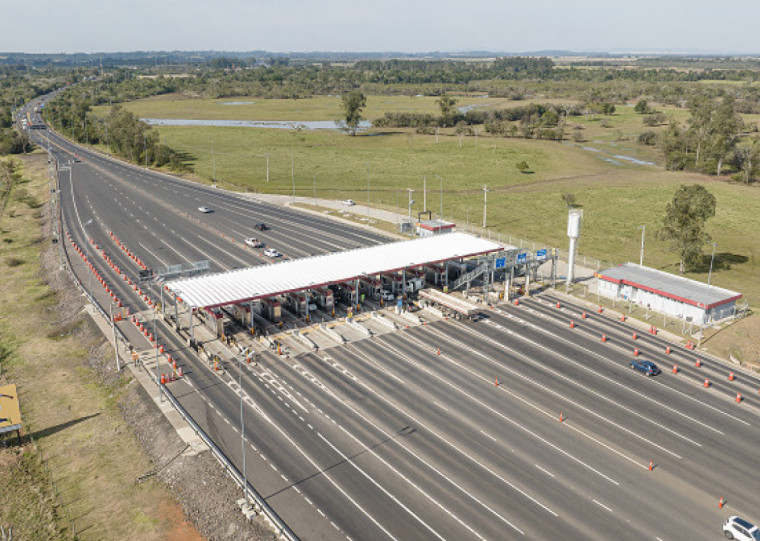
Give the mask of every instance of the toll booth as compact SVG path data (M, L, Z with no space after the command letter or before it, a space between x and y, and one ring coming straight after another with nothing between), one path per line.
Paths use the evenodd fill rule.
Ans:
M247 303L242 304L236 304L228 306L226 310L234 321L245 327L250 327L253 323L251 317L250 305ZM260 310L260 304L259 306L259 312Z
M267 298L262 300L263 307L265 312L265 316L271 321L275 322L279 322L282 318L281 304L279 300L271 298Z
M417 267L410 270L407 270L406 275L408 281L413 281L414 291L418 291L422 289L426 286L426 272L424 268Z
M305 315L307 307L307 297L305 292L297 292L293 293L287 293L287 299L288 305L292 311L298 315Z
M230 334L231 323L230 319L221 309L217 308L210 309L205 307L202 311L202 315L205 326L211 330L217 338Z
M328 287L321 287L316 289L315 294L315 299L317 304L324 310L329 312L333 310L334 306L334 298L332 289Z
M435 263L435 264L426 266L426 278L428 281L432 281L433 285L442 286L446 283L446 267L445 263Z
M403 283L402 276L399 274L393 273L395 274L383 274L381 278L383 285L383 289L390 291L393 295L397 296L403 294Z
M381 280L372 278L360 278L360 293L362 293L368 298L377 300L380 299L382 288L383 290L383 284Z
M354 305L356 301L356 288L354 283L346 282L344 283L336 284L332 286L339 300L345 304L350 305Z

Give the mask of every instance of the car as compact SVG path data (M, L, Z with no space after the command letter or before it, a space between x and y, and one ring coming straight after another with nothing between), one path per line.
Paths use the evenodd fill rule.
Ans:
M760 541L760 528L745 520L737 516L732 516L727 519L723 525L723 533L727 539L735 539L741 541Z
M272 248L269 248L265 250L264 255L271 258L276 258L281 256L281 254L276 250Z
M660 370L652 361L634 359L629 363L631 369L638 370L642 372L648 376L654 376L660 374Z
M381 298L385 301L392 301L396 298L394 294L388 291L384 290L382 290L380 294Z
M198 209L199 212L204 213L211 213L212 211L212 209L208 207L204 206L199 206Z
M255 224L255 227L257 230L264 231L268 229L267 225L264 223L263 222Z
M342 204L348 206L354 206L355 204L355 202L351 199L347 199L342 201Z
M256 238L255 237L245 238L245 244L253 248L258 248L263 247L263 243Z

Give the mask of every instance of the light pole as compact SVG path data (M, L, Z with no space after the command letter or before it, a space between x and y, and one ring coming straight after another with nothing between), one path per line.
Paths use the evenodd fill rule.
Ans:
M212 164L212 182L215 186L216 183L215 174L215 160L214 143L213 136L210 137L211 142Z
M316 182L317 176L319 172L320 171L316 171L314 175L313 183L314 197L314 206L317 207L317 201Z
M113 335L113 339L114 347L115 357L117 372L121 372L120 362L118 354L117 338L116 335L115 322L113 314L113 302L109 302L109 312L110 316Z
M440 199L439 222L439 233L441 232L442 222L443 197L443 178L439 175L435 175L440 181Z
M483 228L485 229L487 226L487 220L486 222L487 214L487 194L489 190L488 189L486 185L483 186L484 196L484 201L483 222Z
M367 170L367 214L368 224L369 226L370 210L370 179L369 164L365 162L365 163Z
M295 202L295 190L294 169L294 155L291 151L291 167L292 189L292 201Z
M713 249L712 253L710 266L707 283L708 287L710 286L711 276L713 267L715 252L717 245L717 243L712 242L714 243L710 243L713 245Z
M640 266L643 266L644 247L645 237L645 229L646 225L645 224L640 226L637 228L642 230L641 240L640 261Z
M408 221L410 230L410 234L412 234L412 213L411 209L414 202L413 198L412 200L412 195L414 191L413 189L407 189L408 191L408 208L409 216Z
M243 464L242 465L244 480L243 491L244 493L245 503L248 504L247 476L246 459L245 436L243 409L243 399L242 376L243 371L242 364L242 359L238 356L239 370L239 379L240 401L240 411L241 433L241 447Z

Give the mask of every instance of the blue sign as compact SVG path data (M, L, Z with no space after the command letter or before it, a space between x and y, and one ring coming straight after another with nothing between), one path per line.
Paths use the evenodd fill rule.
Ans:
M397 301L397 305L400 309L401 308L403 304L403 300L400 296Z
M536 260L545 260L547 256L547 249L541 249L536 251Z
M518 254L517 258L517 262L518 264L522 264L526 263L527 259L527 253L521 253L523 254Z
M495 261L495 267L496 269L503 268L506 266L506 257L501 257L503 258L497 258Z

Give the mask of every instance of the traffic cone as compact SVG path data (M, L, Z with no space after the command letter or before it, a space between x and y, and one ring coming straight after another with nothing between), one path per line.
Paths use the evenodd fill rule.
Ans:
M440 348L437 348L437 355L440 355Z
M498 377L496 377L494 382L494 386L498 386L499 385L498 381Z
M161 374L161 380L160 380L162 385L165 385L166 383L166 381L165 374Z
M678 373L678 369L677 365L674 365L672 371L672 373L676 374Z
M637 334L638 333L634 332L632 334L632 339L635 340L637 339Z
M602 334L601 342L602 340L602 342L606 342L607 340L606 334Z
M735 399L737 403L741 403L743 399L740 393L737 393L736 398L737 399Z
M564 421L562 412L560 412L559 421L561 424Z
M709 388L710 384L709 381L710 380L706 378L704 382L704 386L705 388Z
M718 504L718 508L721 509L723 508L724 504L724 500L722 496L721 496Z
M601 305L598 308L597 312L601 314L603 311L603 309Z
M575 325L574 321L571 321L570 324L570 328L574 328L575 326Z
M634 348L634 356L639 356L639 352L638 348Z
M666 354L670 354L671 352L671 347L668 345L665 350Z
M700 359L696 359L695 365L696 367L700 367L701 365L701 363Z
M729 373L728 379L729 381L733 381L734 379L734 374L731 370Z
M561 303L558 301L556 305L556 306L558 309L561 308Z
M649 471L653 471L653 462L654 461L650 460L649 467Z
M178 369L178 375L180 378L183 377L183 367L180 366Z
M582 319L586 319L587 317L586 311L583 311L582 314Z
M519 299L515 299L514 301L514 305L517 306L519 306Z

